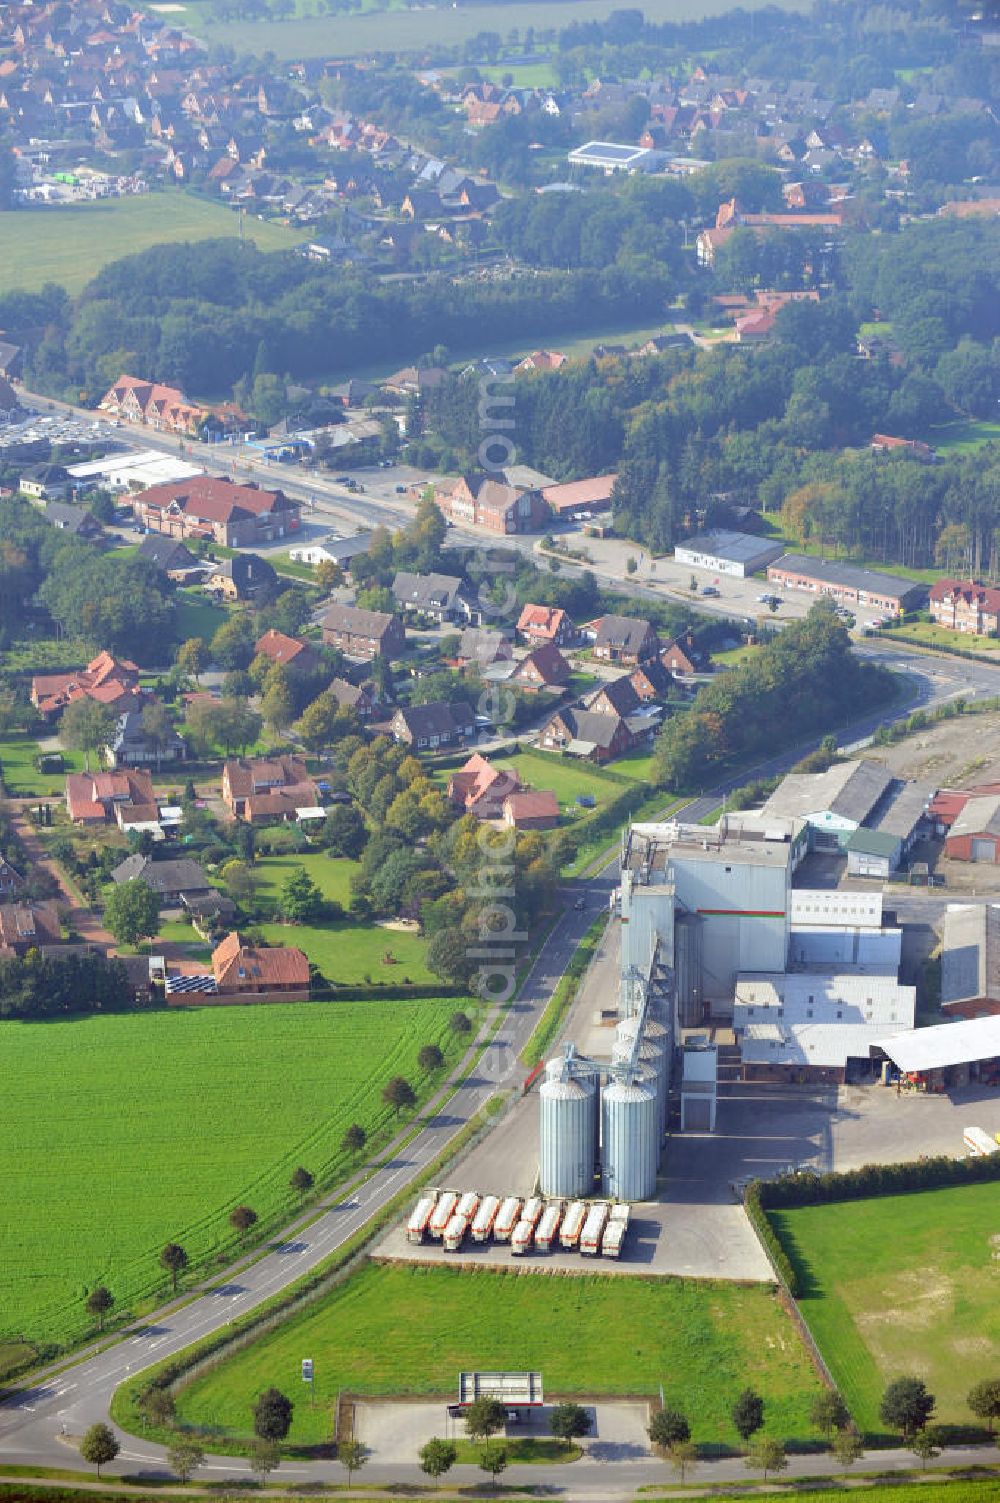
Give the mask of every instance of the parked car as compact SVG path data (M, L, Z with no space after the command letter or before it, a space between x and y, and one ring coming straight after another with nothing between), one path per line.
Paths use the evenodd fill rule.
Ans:
M720 595L720 592L718 588L712 585L707 585L702 587L701 594L704 596L716 597Z

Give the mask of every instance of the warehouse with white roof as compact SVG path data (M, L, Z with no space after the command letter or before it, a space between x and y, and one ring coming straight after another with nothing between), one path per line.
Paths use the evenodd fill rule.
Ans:
M992 1085L1000 1084L1000 1014L987 1017L957 1021L929 1027L888 1034L879 1040L879 1047L904 1075L930 1088L963 1085L973 1080Z

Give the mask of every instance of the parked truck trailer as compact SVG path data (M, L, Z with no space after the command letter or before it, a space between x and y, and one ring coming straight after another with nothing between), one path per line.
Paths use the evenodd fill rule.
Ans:
M605 1202L596 1202L590 1206L580 1237L580 1251L582 1255L596 1256L600 1253L602 1239L609 1215L609 1205Z
M422 1242L435 1206L436 1197L433 1193L420 1197L410 1217L407 1227L407 1242L418 1244Z
M466 1218L456 1211L450 1219L443 1235L443 1245L445 1250L454 1252L459 1250L464 1239L468 1226L468 1222Z
M620 1256L629 1222L629 1206L615 1206L612 1210L603 1234L601 1245L601 1255L615 1259Z
M480 1197L477 1192L471 1191L462 1194L455 1209L455 1214L461 1216L467 1225L472 1221L478 1209L480 1202Z
M521 1217L522 1200L514 1196L508 1196L501 1203L493 1228L494 1239L498 1242L508 1242Z
M963 1137L963 1143L970 1155L977 1156L987 1156L1000 1152L1000 1143L982 1128L972 1126L964 1128Z
M531 1249L534 1233L534 1222L522 1218L518 1223L511 1236L511 1256L518 1256L526 1254Z
M437 1240L442 1239L446 1229L459 1203L459 1193L452 1191L445 1191L440 1196L429 1219L427 1230L430 1237Z
M560 1244L563 1249L572 1250L578 1246L582 1229L587 1215L587 1204L582 1201L574 1201L569 1206L562 1221L560 1233Z
M553 1244L556 1240L559 1226L562 1216L563 1204L561 1201L548 1204L543 1212L538 1224L535 1236L535 1246L540 1251L550 1251Z
M545 1202L540 1196L533 1196L525 1202L521 1215L521 1219L530 1222L533 1228L537 1225L543 1211Z
M488 1241L492 1232L500 1207L500 1202L498 1197L494 1195L485 1195L482 1200L471 1225L471 1235L473 1242L484 1243Z

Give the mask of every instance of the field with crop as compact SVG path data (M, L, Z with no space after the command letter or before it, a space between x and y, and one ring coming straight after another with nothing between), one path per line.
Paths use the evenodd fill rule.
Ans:
M771 1218L787 1250L802 1270L807 1290L799 1306L859 1426L870 1433L882 1430L877 1412L883 1387L894 1377L916 1372L937 1397L936 1423L973 1424L963 1398L974 1382L1000 1371L1000 1328L996 1319L1000 1238L997 1185L985 1184L773 1212Z
M0 213L0 261L3 287L34 290L51 281L64 285L71 293L79 292L106 263L163 242L193 241L238 235L238 217L231 209L175 190L133 197ZM303 238L301 233L251 217L245 220L245 235L263 251L290 248Z
M297 1405L290 1439L307 1444L328 1438L329 1405L341 1388L368 1394L453 1394L457 1373L464 1368L541 1369L550 1394L655 1394L660 1386L688 1412L697 1441L730 1446L737 1440L726 1413L740 1387L750 1382L767 1398L769 1432L785 1438L809 1435L808 1405L819 1383L795 1329L776 1298L764 1288L601 1277L548 1278L425 1267L378 1266L371 1263L315 1307L242 1350L183 1390L178 1407L184 1422L213 1428L218 1436L246 1435L252 1398L269 1383L294 1393L303 1352L314 1357L316 1381L313 1406Z
M88 1324L81 1304L86 1290L103 1281L124 1310L166 1288L157 1255L166 1240L180 1241L196 1266L233 1246L227 1213L238 1203L251 1204L265 1224L276 1225L294 1209L288 1175L300 1163L325 1183L335 1183L351 1165L339 1147L346 1127L358 1120L377 1144L396 1124L379 1094L386 1080L399 1072L423 1090L415 1060L421 1045L438 1041L451 1059L456 1049L446 1024L456 1004L436 999L196 1009L137 1015L94 1017L40 1024L2 1023L5 1129L0 1147L0 1182L4 1187L4 1214L0 1222L0 1339L59 1340L79 1335Z

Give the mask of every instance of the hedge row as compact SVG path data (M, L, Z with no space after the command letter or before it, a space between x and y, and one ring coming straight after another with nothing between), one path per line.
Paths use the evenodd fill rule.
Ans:
M959 1159L943 1156L893 1164L874 1164L843 1172L816 1173L808 1172L782 1176L774 1180L755 1182L747 1191L747 1203L752 1191L756 1191L760 1207L767 1210L796 1206L819 1204L1000 1180L1000 1153Z
M428 984L396 984L390 981L356 986L314 982L312 988L312 1001L406 1000L448 998L467 998L469 994L468 988L443 982Z
M776 1273L792 1297L798 1297L800 1290L797 1275L761 1203L762 1182L754 1181L745 1191L744 1206L748 1217Z

